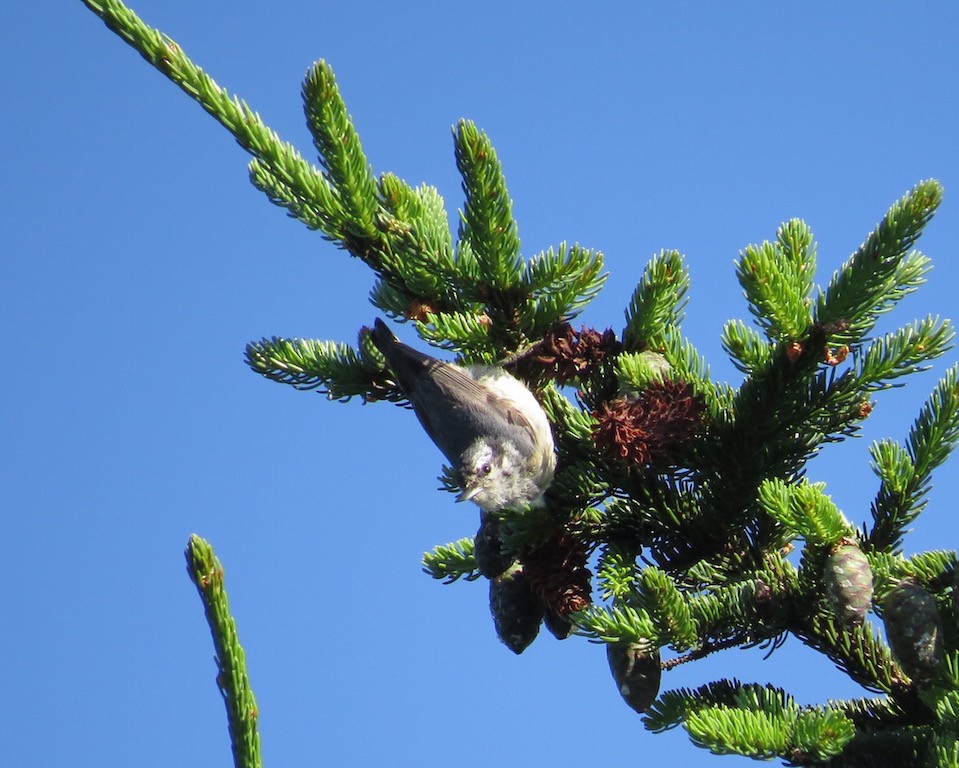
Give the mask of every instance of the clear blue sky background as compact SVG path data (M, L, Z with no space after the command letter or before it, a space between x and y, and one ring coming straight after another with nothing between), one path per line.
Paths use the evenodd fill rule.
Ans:
M182 552L190 532L210 538L223 562L258 701L266 765L747 765L742 758L717 759L693 747L683 731L649 735L612 686L601 647L543 636L519 658L494 639L482 583L442 586L420 573L422 551L475 531L476 510L434 490L441 459L409 412L386 405L335 404L257 377L241 361L245 342L274 334L350 341L377 314L366 299L372 278L365 268L274 207L246 181L246 157L224 130L103 26L80 2L6 3L0 13L4 53L1 325L6 343L0 382L0 505L0 762L4 767L230 765L227 735L202 608L185 573ZM773 236L780 221L801 216L812 226L819 244L820 284L855 249L891 204L920 179L936 176L946 186L946 201L919 244L936 263L931 281L883 326L933 314L957 316L959 6L930 1L905 14L889 3L805 4L803 11L765 3L614 4L595 11L580 3L206 3L136 0L135 10L169 35L223 85L247 100L279 134L312 156L299 98L301 75L317 57L332 63L374 169L437 185L453 213L461 202L449 125L469 116L491 135L506 170L526 256L566 239L604 250L611 279L583 319L594 326L622 328L622 310L649 256L665 246L684 252L694 279L686 329L721 379L739 381L717 342L725 320L748 315L732 267L740 248ZM830 449L809 468L856 524L865 520L877 483L868 468L867 444L880 436L901 437L954 354L906 388L881 396L862 438ZM761 651L732 651L666 674L663 687L694 686L723 675L783 685L808 704L859 692L827 662L792 640L765 662ZM955 547L956 464L946 465L906 548Z

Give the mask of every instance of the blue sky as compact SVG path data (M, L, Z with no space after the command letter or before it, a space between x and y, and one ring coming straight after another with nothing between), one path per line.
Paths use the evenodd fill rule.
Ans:
M441 458L409 412L386 405L337 404L259 378L241 361L245 342L274 334L350 341L372 318L369 271L267 202L246 180L246 157L224 130L74 1L7 4L0 12L6 67L2 206L4 279L0 283L0 324L8 341L0 388L2 521L0 544L0 749L8 766L230 765L228 741L203 611L183 568L182 550L192 531L209 539L222 559L259 706L265 764L520 766L569 764L747 765L743 758L711 758L679 731L654 737L618 698L600 647L543 636L519 658L495 641L482 583L442 586L419 572L422 551L475 531L476 511L435 490ZM331 62L374 169L437 185L452 213L462 204L449 126L467 116L490 134L505 169L526 256L564 240L604 250L610 282L583 318L595 327L622 327L624 307L648 257L665 247L684 252L694 281L685 329L723 380L739 381L717 341L724 321L748 315L732 267L741 247L773 237L780 221L801 216L817 235L821 285L899 197L920 179L936 177L946 186L945 202L919 244L936 265L928 285L890 316L886 328L930 314L956 317L959 162L955 133L959 110L959 7L930 2L905 14L871 3L824 4L610 4L598 11L574 3L203 3L137 0L135 10L178 42L217 81L248 101L281 136L312 156L298 92L303 73L319 57ZM883 436L901 438L942 371L958 358L955 352L904 388L881 395L861 438L829 449L809 468L854 523L865 521L877 483L868 468L868 443ZM827 662L792 640L765 662L760 650L728 652L666 674L663 688L696 685L723 675L783 685L805 703L860 693ZM943 468L906 551L956 546L953 501L958 490L955 460Z

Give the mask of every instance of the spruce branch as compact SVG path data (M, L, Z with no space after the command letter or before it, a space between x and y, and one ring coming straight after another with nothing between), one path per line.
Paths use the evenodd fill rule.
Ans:
M657 628L659 637L668 642L676 651L682 651L693 647L699 639L699 627L692 614L689 604L673 579L662 570L654 567L648 567L639 572L638 581L643 604Z
M772 712L780 712L795 709L795 701L785 690L767 684L743 683L735 679L721 679L695 689L682 688L664 692L654 706L648 710L644 717L644 725L648 730L659 732L677 726L690 714L702 707L731 707L742 705L758 711L766 709Z
M441 580L446 584L450 584L462 578L467 581L473 581L481 577L481 573L477 569L477 563L474 548L474 540L469 538L463 538L445 545L438 545L432 551L423 553L422 564L423 570L434 579Z
M825 484L802 482L797 485L790 485L780 479L772 479L763 482L759 489L759 501L767 513L811 544L822 547L828 546L853 533L852 526L847 522L831 499L824 492Z
M210 544L195 534L190 537L185 554L188 573L199 593L213 638L218 671L216 680L226 707L235 768L261 768L260 746L257 725L259 713L246 669L245 655L238 639L235 620L230 614L224 583L224 571Z
M955 335L950 322L928 317L869 341L876 320L924 282L930 262L912 246L942 199L938 182L923 181L897 202L823 290L813 297L816 251L810 227L797 219L781 224L774 239L742 250L736 270L756 327L732 320L723 328L722 345L745 377L737 388L712 381L706 361L680 330L690 279L679 252L664 250L650 260L628 304L624 332L574 331L568 321L597 295L605 279L601 252L565 242L524 261L502 167L487 135L465 119L453 128L455 155L466 199L455 244L441 196L430 186L413 187L392 173L374 174L328 64L319 61L302 84L306 118L321 164L315 168L265 126L256 113L194 66L171 40L145 25L116 0L83 0L105 23L226 127L251 155L250 180L276 204L368 264L375 276L370 301L389 316L411 321L423 340L458 354L461 361L503 365L523 379L542 404L555 437L558 467L542 509L503 509L484 517L478 533L424 553L423 571L444 582L488 578L496 633L516 653L533 641L543 621L558 639L574 632L605 644L618 690L654 731L683 723L695 742L715 752L782 758L794 764L836 765L959 762L959 627L959 580L954 551L899 554L905 529L923 509L933 473L959 442L959 388L956 367L947 373L920 412L904 444L883 440L872 446L873 467L880 479L871 528L858 534L819 484L807 481L808 464L824 444L855 434L879 391L898 384L949 349ZM662 671L735 647L776 649L787 633L824 654L855 681L884 697L801 707L780 689L722 680L691 691L667 692L654 703ZM362 331L357 345L271 337L247 345L247 362L254 372L299 389L319 389L333 399L407 400ZM214 635L237 766L259 764L255 707L222 586L222 571L207 544L194 536L186 553ZM892 649L863 621L871 606L883 618ZM785 559L798 538L806 542L798 569ZM592 551L600 552L594 585L586 565ZM589 605L591 585L609 605ZM659 661L664 644L684 654ZM459 482L449 469L442 480L449 491ZM560 389L576 385L575 399Z
M742 320L735 319L727 322L722 330L721 343L725 351L739 371L748 375L764 371L771 364L776 345L770 342L754 329L746 325Z
M687 300L686 295L690 285L690 277L680 253L674 250L663 250L648 262L626 310L626 326L623 334L624 348L629 351L640 351L647 348L661 346L666 329L673 327L677 328L681 325Z
M782 225L778 230L776 243L765 242L759 246L751 245L743 251L737 264L737 275L746 295L751 311L771 341L790 341L801 337L811 325L810 308L810 295L816 261L811 232L803 221L793 220Z
M879 315L887 311L922 283L928 270L928 258L910 250L942 200L942 187L935 179L920 183L893 205L883 219L860 247L833 276L828 287L819 297L814 310L815 322L821 326L843 325L834 335L835 339L848 344L856 343L871 329Z
M342 240L346 216L333 188L320 171L306 162L293 146L282 141L245 102L230 94L190 60L178 44L158 30L143 23L137 15L118 0L83 0L84 4L104 21L109 28L129 44L145 59L192 98L233 135L242 148L254 156L257 164L251 173L264 182L264 188L275 202L280 202L281 191L289 192L289 211L295 216L300 210L310 212L307 224L321 229L331 239ZM272 186L265 185L268 177Z
M529 298L522 308L524 317L521 322L525 335L533 339L540 339L553 325L573 319L583 307L595 298L604 285L607 275L602 273L603 258L600 252L585 248L575 244L569 247L564 241L556 249L551 248L533 257L527 262L521 279L526 294Z
M512 202L509 196L501 166L489 138L470 121L461 120L454 129L454 141L457 166L463 179L462 187L467 200L461 218L459 240L468 243L477 263L482 284L488 285L495 295L490 297L492 303L506 303L520 287L522 276L522 266L519 254L520 244L517 225L512 216ZM508 302L501 309L509 309Z
M843 388L864 393L895 386L892 382L901 377L925 370L930 362L950 350L956 333L948 320L942 321L937 317L927 317L876 339L862 352L857 352L852 373L843 383Z
M594 605L570 615L570 617L583 636L609 643L638 643L657 648L661 643L654 622L644 609L621 606L609 608Z
M385 399L397 402L404 399L400 393L386 384L380 369L374 367L346 344L302 339L287 339L275 337L247 344L245 356L247 364L256 372L272 380L287 384L299 390L318 390L332 399L345 402L356 396L372 399Z
M361 147L359 138L336 84L332 70L326 62L320 60L311 67L303 83L302 92L306 117L321 162L342 206L350 235L365 239L375 239L377 234L374 220L378 209L377 184L371 168Z
M874 470L881 480L880 487L872 506L873 526L867 537L867 545L876 550L898 550L906 528L924 508L932 472L945 461L959 440L959 367L953 365L943 377L922 408L909 433L906 446L901 446L891 441L880 441L871 447Z

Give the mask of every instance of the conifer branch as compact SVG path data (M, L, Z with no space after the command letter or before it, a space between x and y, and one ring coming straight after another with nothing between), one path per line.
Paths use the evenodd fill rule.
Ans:
M474 581L482 576L477 569L473 538L464 538L445 545L438 545L430 552L424 553L422 560L423 570L434 579L441 580L447 584L452 583L462 578L467 581Z
M497 296L489 298L496 304L509 300L510 294L519 288L521 277L520 245L517 225L511 214L512 202L508 194L501 165L487 135L478 129L471 121L461 120L454 129L454 140L457 166L463 178L463 190L467 198L461 221L459 239L469 243L471 252L475 256L481 283L490 287Z
M930 261L912 247L942 199L938 182L922 181L897 203L815 297L816 248L810 228L798 219L781 224L773 241L745 247L736 268L755 327L733 320L723 328L722 345L745 377L738 388L712 381L708 364L680 330L690 278L679 252L664 250L650 260L628 304L622 335L568 325L604 286L602 253L565 242L524 261L502 167L487 135L466 119L454 126L454 149L466 199L455 244L441 195L427 184L414 188L392 173L374 174L328 64L317 61L303 83L304 110L320 165L315 168L186 57L173 41L144 24L117 0L83 0L105 23L226 127L250 155L250 180L276 204L365 262L375 275L370 301L389 316L411 321L423 340L458 354L462 362L504 366L525 381L541 403L554 435L558 465L542 509L531 504L485 513L479 533L423 553L423 571L444 582L489 578L496 634L518 653L536 637L541 621L560 639L575 633L605 643L617 689L653 731L684 724L694 742L710 750L820 765L959 763L959 579L954 551L900 555L904 532L924 507L932 476L959 442L959 368L951 368L921 410L905 442L879 441L870 449L880 484L869 528L857 533L820 484L805 481L809 461L825 444L854 434L872 409L872 396L919 371L950 348L955 334L949 322L930 317L866 341L878 318L924 282ZM662 671L736 646L776 649L788 633L825 655L856 682L885 696L801 707L783 690L725 680L656 696ZM246 346L247 364L258 374L303 390L318 389L333 399L407 401L367 333L356 344L267 337ZM222 571L208 544L193 536L187 551L191 577L202 596L214 639L236 763L248 768L259 764L256 710L222 584ZM595 587L605 605L590 604L589 554L599 551ZM885 623L889 646L863 620L872 606ZM798 569L785 559L800 538L804 548ZM454 491L460 478L449 468L441 481ZM660 663L662 645L686 654ZM575 385L575 399L560 389Z
M186 554L188 574L199 592L214 641L215 657L218 669L216 680L226 707L235 768L261 768L260 746L257 725L259 713L247 673L243 648L239 644L235 621L230 614L224 583L224 572L210 545L196 534L189 539Z
M837 341L849 344L856 343L871 329L879 315L887 311L922 283L928 270L928 260L920 253L908 253L942 200L942 189L938 182L930 180L921 182L895 204L860 247L834 275L826 291L820 294L815 309L815 322L821 326L839 325L833 336Z
M320 60L311 67L303 83L302 92L307 120L320 160L344 210L346 225L351 235L364 239L375 239L377 234L374 222L378 207L376 179L361 147L359 138L336 84L332 70L326 62Z
M345 214L332 187L319 170L307 163L295 148L281 140L244 101L232 96L200 68L193 63L172 39L143 23L136 14L117 0L83 0L86 6L101 18L108 27L129 44L145 59L198 103L234 136L238 143L257 159L256 175L265 181L267 173L274 182L274 192L279 195L280 190L288 190L292 199L289 207L292 214L305 206L305 201L311 201L309 224L319 226L330 239L341 240L344 234Z
M690 285L690 277L680 252L663 250L648 262L626 310L626 327L623 333L624 348L629 351L660 347L663 341L661 337L662 331L670 327L679 328L684 318L684 312L687 301L686 294Z
M246 362L253 370L269 379L290 385L299 390L318 390L332 399L345 402L356 396L372 399L385 399L400 403L405 398L385 381L382 371L363 359L354 349L345 344L302 339L272 338L249 343L246 347Z
M758 246L751 245L744 250L737 264L737 275L747 297L751 311L771 341L790 341L801 337L811 325L810 308L810 295L816 260L811 231L802 221L793 220L780 226L775 243L765 242Z
M959 440L959 384L956 379L959 368L953 366L947 372L923 407L909 433L906 446L902 446L890 441L880 441L871 447L874 469L881 481L880 488L871 508L874 522L866 543L876 550L899 550L905 529L923 509L932 472L945 461Z

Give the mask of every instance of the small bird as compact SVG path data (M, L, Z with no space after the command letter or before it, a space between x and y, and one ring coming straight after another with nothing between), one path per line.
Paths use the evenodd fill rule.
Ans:
M371 342L384 356L400 390L409 400L423 428L451 464L459 479L461 490L456 501L472 500L486 512L529 506L542 506L544 493L553 479L556 461L552 433L545 412L527 387L501 368L482 366L460 366L431 357L399 341L382 320L377 319L370 333Z

